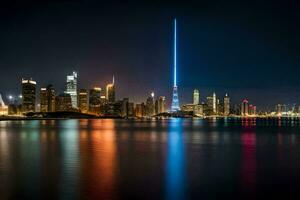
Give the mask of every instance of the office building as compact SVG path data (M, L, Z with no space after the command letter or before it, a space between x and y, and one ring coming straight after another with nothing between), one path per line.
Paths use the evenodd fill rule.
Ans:
M71 111L73 110L72 99L70 94L62 93L55 97L55 111L60 112L67 111Z
M41 88L40 91L40 112L54 112L55 110L55 91L53 86L51 85L49 85L45 88Z
M249 107L248 102L248 101L249 100L245 99L242 101L241 108L241 115L244 116L248 116Z
M164 96L160 96L158 100L158 113L157 114L166 112L166 100Z
M35 81L31 79L22 79L22 110L24 113L31 112L35 112L36 108L36 81Z
M193 103L194 105L198 105L199 103L200 97L199 90L197 89L195 89L193 93Z
M96 114L100 114L101 100L101 91L102 91L100 87L96 87L92 89L90 89L89 94L89 112Z
M230 99L227 93L226 94L224 98L224 113L222 113L226 116L228 116L230 113Z
M74 108L78 108L77 90L77 72L74 71L72 74L73 75L68 75L67 78L66 89L65 93L70 95L72 100L72 107Z
M144 103L139 103L141 104L136 104L135 109L135 115L136 117L140 117L140 118L145 116L145 107Z
M146 108L145 112L146 111L145 115L148 117L150 117L154 115L155 115L155 107L154 102L155 104L154 99L154 91L153 93L152 91L151 96L148 97L146 101Z
M0 96L0 115L7 115L8 113L8 106L6 105L5 104L2 98L1 93Z
M113 75L113 79L112 83L108 84L107 83L106 90L106 98L108 102L108 103L112 103L115 102L115 97L116 99L115 94L115 88L114 77Z
M213 93L213 113L216 114L217 114L217 102L216 95L217 94Z
M84 113L88 112L88 91L85 89L80 89L78 93L78 107L80 111Z

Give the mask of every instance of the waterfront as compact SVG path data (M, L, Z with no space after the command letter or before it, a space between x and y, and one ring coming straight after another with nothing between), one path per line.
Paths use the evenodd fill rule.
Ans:
M131 199L135 198L144 199L246 199L279 197L286 198L299 194L297 190L300 185L300 121L291 119L255 119L227 118L212 119L184 119L150 120L143 121L135 120L123 120L103 119L87 120L83 119L55 120L0 121L0 199Z

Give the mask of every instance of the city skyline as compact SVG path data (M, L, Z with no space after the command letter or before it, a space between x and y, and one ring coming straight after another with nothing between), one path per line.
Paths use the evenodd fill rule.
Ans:
M248 98L261 108L266 109L280 103L291 104L300 102L299 88L300 84L297 77L299 61L297 55L299 29L294 28L300 18L298 14L294 16L286 15L278 21L277 9L282 9L286 12L287 8L293 10L291 5L284 4L279 8L277 3L270 4L266 3L261 3L257 13L251 12L256 9L257 3L249 4L218 3L220 8L215 8L208 2L193 4L189 6L158 4L150 8L145 4L134 5L130 4L108 4L104 5L103 19L99 15L99 6L96 2L82 5L67 2L60 7L67 12L58 11L54 4L30 6L32 4L16 6L8 5L7 9L1 14L6 23L1 22L6 31L2 32L0 38L2 45L0 49L2 56L0 63L1 68L5 71L5 75L1 75L0 84L0 92L6 102L8 95L12 94L16 96L20 94L20 87L17 83L22 77L31 77L41 85L45 86L52 83L58 91L65 91L65 75L76 70L80 76L79 83L82 88L91 88L98 85L104 86L110 81L112 73L117 75L119 84L118 93L119 97L128 96L136 102L144 100L149 92L153 91L157 94L167 96L167 102L170 106L172 93L170 89L172 81L173 49L173 29L172 22L175 16L180 24L178 47L178 65L183 67L178 69L180 84L179 98L181 104L191 102L191 93L195 88L199 89L203 97L215 92L220 95L227 93L231 96L233 102L239 103L241 99ZM125 13L127 14L120 22L120 16ZM63 20L64 12L69 18ZM155 16L149 11L157 11ZM210 12L215 14L214 18L209 15ZM230 11L237 11L234 16ZM258 29L254 27L253 23L258 25ZM128 14L137 8L133 14ZM43 15L44 11L50 15ZM116 14L113 18L112 13Z

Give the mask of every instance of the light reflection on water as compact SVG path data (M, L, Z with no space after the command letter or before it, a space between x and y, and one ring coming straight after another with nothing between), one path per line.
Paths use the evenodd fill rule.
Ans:
M0 199L117 199L121 198L132 199L214 199L218 198L247 199L259 198L265 195L271 196L282 197L287 193L296 195L300 184L300 144L300 124L298 120L292 119L277 119L261 120L253 118L247 119L215 119L204 120L174 119L157 121L97 120L58 120L26 121L0 121L0 182L5 184L0 184ZM270 186L274 181L276 185Z

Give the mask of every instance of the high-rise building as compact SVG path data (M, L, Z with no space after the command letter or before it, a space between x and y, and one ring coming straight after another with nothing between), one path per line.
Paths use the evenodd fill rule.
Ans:
M88 91L85 89L80 89L78 95L78 108L79 108L81 112L86 113L88 110Z
M106 98L108 101L108 103L112 103L115 102L115 86L114 81L114 77L113 75L113 79L112 83L108 84L107 83L106 90Z
M129 98L123 98L122 102L122 106L121 115L123 117L127 117L128 115L128 110Z
M213 113L216 114L217 114L217 102L216 95L217 94L213 93Z
M89 96L89 112L96 114L100 114L101 98L101 88L97 87L94 87L96 88L90 89Z
M224 98L224 115L227 116L230 114L230 99L227 93L226 94Z
M47 112L48 108L48 105L47 92L46 88L41 88L40 91L40 112Z
M193 103L194 105L198 105L199 103L200 96L199 91L198 89L195 89L193 93Z
M250 104L248 108L249 110L248 109L248 114L253 116L256 115L256 106L251 104Z
M72 99L70 95L71 94L62 93L55 97L55 110L58 112L68 111L72 111Z
M2 98L1 93L0 95L0 115L7 115L8 113L8 106L6 106Z
M145 107L144 103L140 103L142 104L136 104L135 109L135 116L137 117L141 117L145 116Z
M160 96L158 100L158 113L162 113L166 112L166 101L164 96Z
M133 102L129 102L128 105L127 116L130 117L134 117L134 103Z
M207 98L206 96L206 105L204 111L205 109L205 114L208 115L212 115L214 114L213 109L214 105L213 107L214 101L212 96L208 96Z
M177 81L177 40L177 28L176 19L174 19L174 70L173 89L173 93L171 109L172 112L176 112L176 111L180 110L178 94Z
M154 92L152 92L150 97L147 98L146 103L146 108L145 112L146 111L145 115L148 117L150 117L154 115L155 113L155 107L154 102L155 104L154 99Z
M40 91L40 111L43 112L54 112L55 110L55 91L53 86L51 85L49 85L45 88L41 88Z
M27 112L35 112L36 102L36 81L34 81L31 79L22 79L22 111L26 113Z
M241 115L244 116L248 116L249 107L248 102L248 101L249 100L245 99L242 101L241 108Z
M74 71L72 75L68 75L67 78L66 90L65 93L70 95L72 100L72 107L74 108L78 108L77 91L77 72Z

